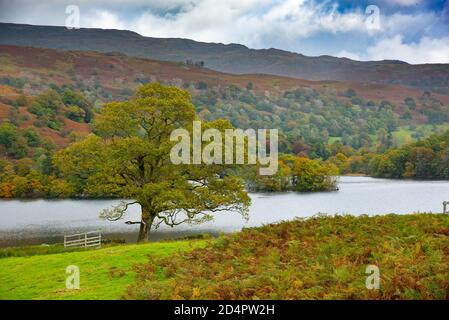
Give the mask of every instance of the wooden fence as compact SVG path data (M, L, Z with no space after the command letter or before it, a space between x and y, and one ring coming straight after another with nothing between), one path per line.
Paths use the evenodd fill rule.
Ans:
M64 247L86 247L84 248L92 247L96 247L100 248L101 246L101 231L91 231L91 232L69 235L65 235L64 238Z

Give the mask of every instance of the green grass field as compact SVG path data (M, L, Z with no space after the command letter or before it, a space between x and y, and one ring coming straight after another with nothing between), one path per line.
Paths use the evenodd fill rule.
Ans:
M7 250L10 255L12 250L19 255L31 254L27 256L0 258L0 299L120 299L127 286L134 281L135 276L134 265L147 262L150 257L162 257L181 251L188 251L196 247L200 247L206 244L205 240L160 242L137 245L120 245L103 248L61 253L55 253L47 254L48 248L42 254L43 250L7 249L2 249L3 253ZM70 265L77 265L80 270L80 290L66 290L66 268Z
M430 125L421 125L416 127L416 129L412 130L411 130L410 126L402 126L392 133L394 139L399 145L400 146L411 143L415 142L416 140L413 136L414 131L415 132L419 132L422 134L423 138L426 138L440 130L439 127L434 127Z
M413 138L413 132L419 132L423 138L427 138L433 134L440 133L444 132L449 129L449 125L445 124L440 125L421 125L417 126L412 130L409 126L405 126L399 127L397 131L393 132L393 137L397 143L401 146L405 144L414 142L417 140Z

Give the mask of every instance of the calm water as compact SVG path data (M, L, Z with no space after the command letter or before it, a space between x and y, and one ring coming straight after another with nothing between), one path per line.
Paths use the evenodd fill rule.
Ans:
M430 212L437 213L442 211L442 202L449 199L449 181L403 181L367 178L368 177L341 177L338 192L302 194L292 192L271 194L251 193L252 202L249 221L245 222L239 215L231 212L216 214L215 221L200 225L182 225L172 229L163 226L153 234L153 239L172 238L195 234L238 231L243 227L254 226L301 217L307 217L320 213L337 214L380 214L393 213L404 214L416 212ZM115 200L1 200L0 205L0 246L62 242L64 234L96 230L100 229L107 238L134 241L137 235L138 225L127 226L122 221L111 222L101 220L97 217L101 210L117 203ZM138 220L140 207L134 206L128 210L127 220Z

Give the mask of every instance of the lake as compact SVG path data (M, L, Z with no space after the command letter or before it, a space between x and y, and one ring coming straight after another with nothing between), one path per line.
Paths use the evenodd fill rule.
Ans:
M417 212L427 212L438 213L442 212L442 201L449 201L449 181L418 181L377 179L366 177L340 177L339 191L314 193L250 193L252 201L249 220L245 221L236 213L228 212L215 214L215 221L199 225L182 225L174 228L162 227L151 235L153 240L182 237L195 234L229 232L237 231L244 227L256 226L301 217L309 217L319 213L336 214L369 215L393 213L402 214ZM5 246L62 242L64 234L98 230L102 230L104 237L111 239L123 239L128 242L135 241L139 225L125 225L122 221L112 222L100 220L98 216L101 210L119 202L119 200L0 200L0 246ZM130 206L126 220L139 220L139 206Z

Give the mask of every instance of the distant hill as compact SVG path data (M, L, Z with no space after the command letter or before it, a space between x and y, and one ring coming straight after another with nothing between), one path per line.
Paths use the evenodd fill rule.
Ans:
M378 101L387 100L398 105L402 103L407 96L417 99L425 92L421 89L409 88L400 85L366 84L348 81L314 81L282 76L258 74L244 74L238 75L214 71L207 68L178 62L159 61L141 58L134 58L115 53L104 53L43 49L19 46L0 45L0 77L21 77L35 84L24 88L25 94L36 94L51 83L55 83L59 85L68 84L76 84L88 87L100 86L114 99L123 99L128 97L130 91L135 89L141 83L156 81L186 87L190 84L197 86L203 82L209 87L227 87L233 85L244 89L250 83L253 91L260 95L277 94L298 88L308 88L324 93L332 92L340 96L345 96L348 89L354 89L363 99ZM432 95L444 104L449 104L449 96L437 94Z
M436 64L412 65L399 61L360 62L344 58L338 58L329 56L309 57L300 54L274 49L254 50L238 44L204 43L186 39L170 38L158 38L144 37L134 32L117 30L89 29L69 30L64 27L24 25L18 24L0 23L0 44L27 46L65 50L96 51L104 53L117 52L133 57L147 58L159 60L184 62L188 60L194 63L202 61L207 68L218 71L236 74L265 74L285 76L309 80L327 80L348 81L383 84L399 84L445 94L449 94L449 64Z
M252 74L238 75L214 71L204 67L184 63L135 58L120 54L58 50L20 46L0 45L0 123L9 122L21 130L33 127L41 137L48 138L61 147L66 146L72 140L89 132L91 120L106 101L128 99L139 85L150 82L158 82L183 88L189 91L199 117L206 120L225 118L238 128L278 128L285 134L280 144L283 152L298 152L306 144L306 151L321 157L321 144L340 140L355 147L365 144L372 146L376 143L377 131L381 129L394 132L399 143L418 137L423 137L438 131L449 122L449 96L397 85L371 84L343 81L313 81L273 75ZM67 90L81 94L84 98L65 96ZM50 88L61 96L62 103L55 93L47 94ZM54 105L54 110L47 110L46 105ZM38 106L32 105L36 101L40 102Z

